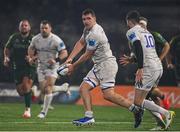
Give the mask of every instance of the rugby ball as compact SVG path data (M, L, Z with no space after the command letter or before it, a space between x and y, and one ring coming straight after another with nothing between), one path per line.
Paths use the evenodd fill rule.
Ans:
M65 65L61 65L57 70L57 74L60 76L64 76L67 75L68 71L68 66L72 64L63 64Z

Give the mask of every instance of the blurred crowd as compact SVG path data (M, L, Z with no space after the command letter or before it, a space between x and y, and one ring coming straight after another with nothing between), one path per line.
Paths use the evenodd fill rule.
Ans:
M87 0L12 0L5 0L7 1L2 0L0 3L0 21L1 19L0 30L1 33L0 38L0 82L13 82L13 77L11 69L5 68L2 63L3 61L3 49L10 35L18 30L18 24L22 19L26 19L30 20L32 26L32 30L33 34L37 34L39 31L39 23L45 19L49 20L52 24L54 30L53 32L60 36L64 41L67 46L67 50L71 51L74 45L78 38L82 35L83 25L81 19L81 12L86 8L91 8L95 10L98 21L103 27L109 39L113 53L117 59L124 54L128 54L129 50L125 34L127 29L125 18L126 13L130 10L137 10L144 16L149 19L149 29L157 31L162 34L165 39L170 42L171 39L176 35L180 34L180 24L179 26L180 18L180 13L179 9L180 3L178 0L151 0L147 1L141 0ZM136 64L131 64L126 67L119 65L119 69L118 74L116 79L118 84L133 84L134 77L134 73L136 68ZM160 83L160 85L177 85L175 75L173 68L168 69L166 64L164 64L164 73ZM84 65L78 69L70 79L73 84L79 84L84 76L92 66L92 62L88 61L86 65Z

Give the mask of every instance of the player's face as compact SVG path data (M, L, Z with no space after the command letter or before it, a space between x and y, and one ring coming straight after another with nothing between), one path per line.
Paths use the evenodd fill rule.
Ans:
M40 26L40 30L42 37L46 38L47 37L50 35L51 31L51 26L48 24L41 24Z
M19 30L21 34L25 35L29 33L31 28L30 29L30 25L28 21L21 21L19 25Z
M82 20L84 25L86 29L91 29L96 22L96 17L94 16L91 15L93 14L88 14L86 15L82 15Z

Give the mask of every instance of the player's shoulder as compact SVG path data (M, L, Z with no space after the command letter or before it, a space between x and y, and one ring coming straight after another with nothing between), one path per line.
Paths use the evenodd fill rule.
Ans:
M58 42L63 40L57 35L53 33L51 33L51 36L54 41L58 41Z
M137 32L139 32L140 28L140 26L135 26L133 27L127 31L126 36L127 36L129 40L131 40L136 37Z
M91 31L92 33L97 34L102 31L103 31L103 30L102 26L96 23L93 27Z
M159 32L155 31L151 31L150 33L154 36L157 37L162 37L162 36Z
M143 28L139 25L137 25L133 27L127 31L127 35L129 33L135 32L134 33L141 31Z
M32 42L36 42L40 40L42 37L40 33L38 33L38 34L32 37Z
M20 33L14 33L10 35L10 37L11 39L15 39L19 37L20 37Z
M133 27L127 31L126 35L129 41L133 43L134 41L139 40L140 40L141 37L143 33L148 33L150 32L146 30L139 25L137 25Z
M150 31L152 34L159 35L160 33L156 31Z
M150 33L152 34L154 38L159 40L163 43L167 42L166 41L165 39L159 32L151 31Z
M91 30L90 35L91 37L96 38L100 38L98 37L102 35L103 33L104 35L104 30L103 29L99 24L95 24Z

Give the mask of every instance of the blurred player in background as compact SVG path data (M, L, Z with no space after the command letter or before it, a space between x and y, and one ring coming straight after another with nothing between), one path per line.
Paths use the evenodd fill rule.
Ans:
M95 122L94 116L92 108L92 104L90 91L94 89L95 87L100 86L101 89L103 94L103 97L107 100L128 109L135 114L135 119L136 117L135 124L140 121L139 120L139 108L135 106L135 105L131 103L119 94L115 93L114 89L115 81L116 74L118 70L116 59L112 54L108 40L105 33L103 29L100 25L96 23L96 17L94 11L91 9L87 9L83 11L82 16L82 20L85 27L82 36L79 41L77 41L73 50L70 55L66 61L66 63L71 63L73 64L69 66L69 74L70 74L82 63L92 58L94 63L94 64L93 68L92 68L84 79L80 86L80 93L83 100L84 107L85 109L85 113L84 118L76 119L78 120L73 120L74 125L83 125L90 124ZM73 60L80 51L86 47L86 51L82 54L78 60L73 63L72 62Z
M170 48L169 43L157 32L151 32L151 33L153 36L155 41L155 45L156 51L161 61L165 58ZM154 101L156 104L160 105L160 101L159 98L165 103L169 100L165 99L165 95L156 87L158 86L154 86L149 92L146 98ZM149 111L155 116L157 123L157 127L151 130L160 130L164 128L165 128L165 124L163 120L161 115L160 114L156 112L153 112ZM124 56L120 58L120 64L124 65L124 66L134 61L135 57L136 56L128 56L124 55ZM147 30L147 26L148 20L144 17L140 17L140 19L139 23L141 26L142 27ZM131 55L134 55L134 50L132 50L132 45L130 42L130 48L132 51Z
M42 110L38 116L40 118L45 118L46 114L47 116L48 109L50 105L53 98L53 93L52 95L54 85L58 76L57 73L57 69L59 65L59 63L63 62L63 61L68 55L65 44L64 43L59 37L51 32L52 30L51 23L45 20L40 23L40 33L34 37L33 38L31 43L28 49L29 63L31 64L35 63L34 62L36 58L38 61L38 66L37 70L38 76L39 85L41 90L41 92L45 93L44 100L43 99L44 102ZM68 87L68 84L66 84L61 87L63 89L61 90L67 91Z
M135 96L134 103L139 106L148 110L159 113L165 116L166 120L165 129L168 129L172 121L174 115L174 111L168 111L161 107L157 105L152 101L150 101L145 99L147 95L152 88L152 87L157 86L158 83L162 75L163 71L162 65L160 60L156 52L154 39L152 35L147 29L143 28L139 25L140 19L140 14L136 11L132 11L127 14L126 18L128 27L130 28L127 32L127 37L131 44L132 44L135 56L137 61L138 67L136 74L135 83ZM119 62L124 62L123 58L122 57L122 61Z
M29 65L28 61L26 59L28 46L30 45L33 36L30 31L32 29L28 20L22 20L19 24L19 33L15 33L11 35L8 41L5 46L4 51L4 64L5 66L9 66L9 62L11 61L13 65L14 76L14 80L16 84L16 89L20 96L24 96L25 104L25 111L23 115L24 118L30 118L31 116L30 105L31 107L31 88L33 84L33 81L36 75L36 66L34 65Z
M175 71L176 82L178 87L180 87L180 35L176 35L178 36L175 36L171 39L170 44L170 52L168 58L168 68L170 69L174 69Z

